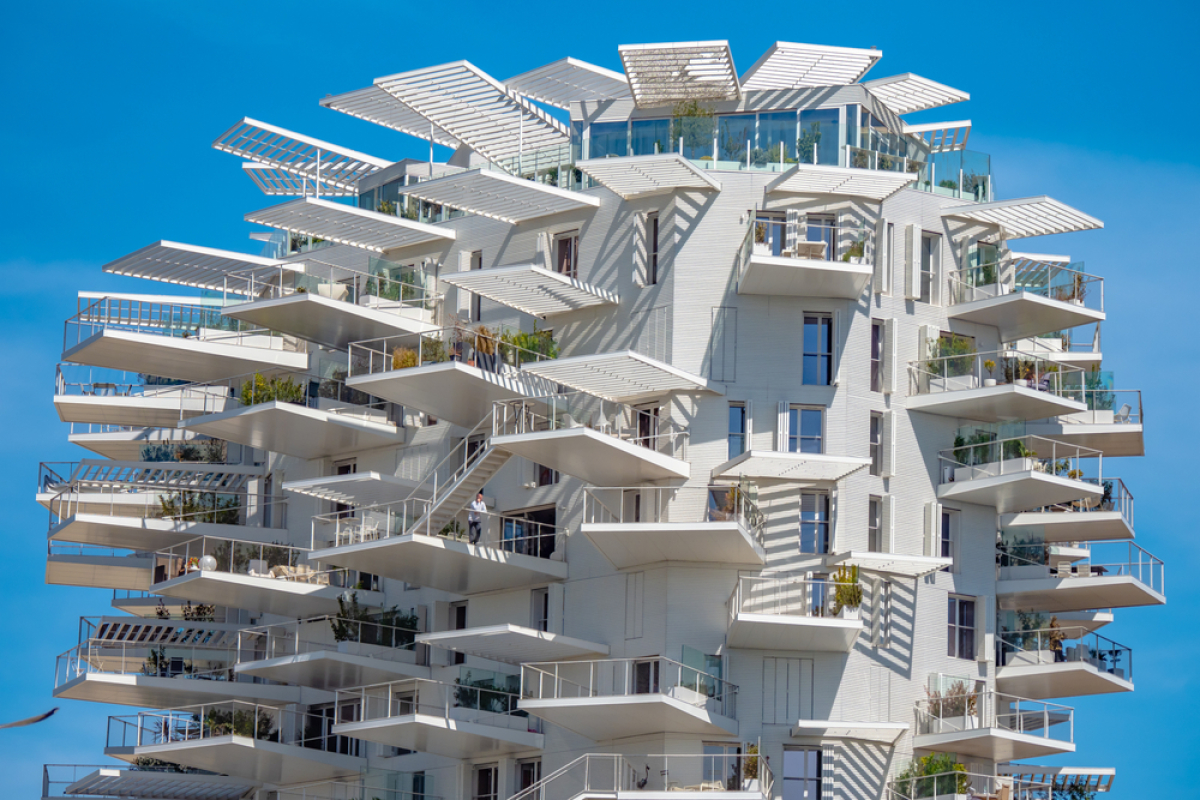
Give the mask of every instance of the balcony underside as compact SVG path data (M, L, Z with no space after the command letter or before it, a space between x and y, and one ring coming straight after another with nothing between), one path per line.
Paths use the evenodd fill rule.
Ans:
M171 396L167 394L122 396L68 395L55 396L53 401L60 420L67 422L146 427L175 427L180 420L208 413L223 411L229 399L225 397L214 397L210 398Z
M133 706L144 708L162 708L236 700L278 706L302 702L321 702L333 701L332 695L311 690L302 691L300 686L282 686L245 682L176 677L156 677L133 674L90 673L74 679L56 688L53 692L54 698Z
M237 800L248 796L256 786L254 782L222 775L98 767L91 773L77 780L61 791L64 796L72 796L121 798L125 800L159 800L163 798L181 798L189 800Z
M501 550L435 536L410 534L315 551L308 558L314 561L324 561L421 586L460 594L464 594L520 588L565 580L568 566L564 562Z
M974 387L974 378L970 376L943 380L964 382L963 387L914 396L907 399L908 410L984 422L995 422L1007 420L1034 420L1086 410L1084 404L1032 388L1011 384L988 387Z
M954 305L947 310L948 317L978 324L997 327L1001 341L1009 342L1105 320L1105 314L1070 302L1055 300L1024 292L1015 292Z
M840 739L870 742L891 746L911 727L906 723L898 723L882 721L809 720L800 720L792 726L791 733L792 738L815 737L823 739Z
M862 619L841 619L834 617L815 617L781 614L760 614L739 612L730 622L727 637L728 647L747 649L834 652L849 653L863 628Z
M1096 485L1035 470L1028 470L1008 474L990 475L941 484L938 488L938 498L995 507L998 514L1065 503L1087 497L1102 498L1103 490Z
M735 479L744 477L762 480L784 481L805 485L829 484L840 480L870 465L870 459L836 455L750 450L714 468L711 475L715 479Z
M374 448L404 444L405 433L388 422L382 412L365 410L339 413L281 401L273 401L187 420L182 427L213 437L303 459L317 459ZM373 418L364 418L361 414L369 414Z
M176 445L189 442L200 443L208 440L194 432L173 428L134 428L130 430L122 430L100 433L74 433L68 435L68 442L82 447L109 459L124 461L142 461L144 448L162 445Z
M920 556L879 552L849 551L827 555L826 563L831 568L841 564L854 565L865 571L901 576L908 578L916 578L937 572L952 565L954 560L949 558Z
M757 254L751 254L749 263L739 279L737 292L742 295L788 296L858 299L873 275L873 266L864 264Z
M283 483L283 489L287 492L311 496L327 502L358 506L377 505L414 496L424 499L429 497L431 489L415 480L372 471L364 471L350 474L318 477Z
M62 360L83 364L195 382L217 381L231 376L259 372L265 375L283 371L304 372L308 366L308 354L217 341L114 330L104 330L63 352Z
M326 650L242 663L235 667L236 672L270 680L329 691L376 684L409 678L430 678L430 671L428 667L418 665L412 661L394 660L390 657L397 652L392 649L369 646L360 646L347 642L348 649L357 648L358 652L343 652Z
M45 580L46 584L112 589L146 590L150 588L153 574L154 561L152 557L48 554Z
M532 731L421 714L414 714L389 718L333 725L332 731L336 734L449 758L460 759L489 755L501 755L529 751L540 751L543 746L543 735ZM515 725L525 718L512 717Z
M608 656L609 646L506 623L495 625L422 634L417 635L417 641L432 646L489 659L519 664L523 663L566 660L583 656Z
M1054 740L1036 735L1014 732L998 728L984 728L940 733L921 734L913 737L913 748L934 751L956 753L959 757L966 756L994 762L998 762L1075 752L1075 747L1073 743Z
M1130 423L1094 424L1080 421L1068 422L1049 420L1027 424L1026 433L1072 445L1101 451L1104 457L1139 457L1145 455L1143 425ZM1096 412L1086 412L1090 417Z
M437 328L431 322L432 312L373 297L366 298L378 303L377 307L354 304L308 292L293 294L285 297L240 304L224 308L221 312L226 316L245 321L267 330L277 331L339 350L346 350L350 343L411 333L425 333Z
M632 485L655 481L686 478L690 477L690 465L686 462L629 441L584 427L577 427L492 437L493 446L597 486Z
M688 701L699 694L683 687L676 687L672 691L687 696L686 700L657 693L637 695L549 699L544 700L521 698L519 707L538 717L599 742L628 737L668 733L719 736L737 735L738 721L712 713Z
M1034 533L1045 543L1076 542L1091 542L1121 540L1133 540L1136 536L1120 511L1063 511L1059 512L1025 512L1009 515L1001 520L1001 528L1016 533L1027 531Z
M286 540L287 529L280 529L210 523L192 523L163 519L148 519L97 514L77 514L68 518L50 530L49 537L52 541L58 541L151 552L170 547L200 536L226 537L246 541L276 542Z
M615 523L584 523L580 528L594 546L618 569L666 561L718 564L741 567L761 567L765 562L765 552L743 525L735 521L711 522Z
M198 740L106 750L106 754L128 761L148 757L263 783L286 784L323 781L343 777L356 777L367 767L367 759L309 748L232 735Z
M1114 614L1110 611L1098 611L1091 610L1075 612L1060 612L1056 615L1062 628L1070 628L1081 629L1086 633L1094 632L1114 621Z
M339 613L338 598L345 589L339 587L292 580L263 578L221 572L197 570L153 585L152 590L155 594L189 599L194 602L264 612L291 618L301 618ZM379 607L383 599L382 593L356 589L360 604L370 607Z
M1046 577L1019 579L1016 574L1009 578L1002 574L996 585L997 601L1002 609L1033 609L1046 613L1104 608L1125 608L1166 604L1166 597L1129 575L1060 578ZM1005 568L1005 572L1012 573L1040 571L1045 576L1045 567Z
M1037 651L1029 653L1007 654L1008 664L998 669L996 673L996 689L1001 692L1031 699L1051 699L1134 691L1133 682L1124 678L1124 669L1120 674L1100 670L1092 664L1080 661L1054 662L1055 654L1050 651ZM1029 664L1013 664L1015 657L1028 657Z

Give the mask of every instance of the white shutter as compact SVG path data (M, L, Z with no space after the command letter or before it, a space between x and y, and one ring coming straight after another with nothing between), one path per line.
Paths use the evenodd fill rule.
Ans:
M895 475L895 456L896 446L895 423L896 418L894 410L885 410L882 415L880 436L881 458L881 477L889 478Z
M837 543L838 539L839 517L838 509L839 507L839 492L836 485L829 491L830 503L829 541L828 546L830 554L838 551Z
M995 618L994 601L993 596L978 596L976 600L975 629L976 661L985 662L994 659L995 648L994 643L994 633L988 630L991 625L991 621Z
M887 220L881 216L877 219L875 233L873 293L884 294L890 293L890 254L886 238L887 234Z
M633 282L636 287L644 287L648 279L648 222L646 214L638 212L634 214L633 271Z
M884 394L890 394L895 391L896 377L897 347L896 336L897 323L895 318L890 318L884 321L884 337L882 357L882 388Z
M941 337L941 330L938 326L932 325L921 325L919 329L919 343L918 360L925 360L938 355L935 349Z
M843 334L842 330L843 314L842 310L834 310L833 315L833 368L832 385L839 385L841 381L841 368L843 345Z
M537 236L537 250L535 259L535 263L542 268L553 271L551 241L549 232L545 231L540 231Z
M456 312L460 320L469 320L472 294L464 289L458 289L456 292ZM458 272L465 272L470 270L472 254L470 251L463 251L459 253L459 259Z
M835 227L833 244L834 250L834 261L841 261L842 255L847 249L854 237L849 233L848 226L855 220L849 215L838 211L835 218Z
M744 404L745 408L746 422L746 428L745 445L746 451L752 450L753 430L753 420L752 401L746 400Z
M776 443L775 450L779 452L786 452L788 449L788 440L790 435L789 424L789 404L781 400L778 404L776 438Z
M790 252L795 253L800 235L800 214L798 210L794 209L786 209L785 232L785 248Z
M905 298L915 300L920 298L921 292L920 258L921 230L915 225L909 225L905 227Z
M937 557L939 552L938 544L940 539L941 504L935 501L929 501L925 507L924 546L924 555L928 557Z
M895 496L891 494L886 494L881 499L880 524L880 534L881 542L885 552L895 552L894 533L895 503Z
M931 283L931 295L930 300L932 304L943 305L943 288L945 284L947 275L953 264L952 242L948 236L939 237L938 256L935 263L931 265L933 272Z

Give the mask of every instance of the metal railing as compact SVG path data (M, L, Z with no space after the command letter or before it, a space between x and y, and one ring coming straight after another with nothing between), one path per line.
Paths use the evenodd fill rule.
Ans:
M830 618L835 617L837 583L831 579L825 580L754 576L740 576L727 604L730 622L734 621L739 614Z
M102 770L109 775L116 772L135 774L142 777L160 776L164 781L169 781L172 776L178 775L217 776L215 773L174 764L144 766L110 763L103 765L62 765L48 764L43 766L43 785L42 798L73 798L102 796L86 790L82 794L78 791L68 791L77 783ZM189 784L193 786L199 786L195 783ZM103 788L98 792L106 792Z
M1107 512L1118 511L1132 530L1134 526L1134 499L1121 478L1107 477L1102 479L1082 478L1084 482L1097 484L1102 488L1103 494L1100 498L1088 497L1066 503L1062 503L1043 507L1036 510L1044 512L1077 512L1081 513L1092 512Z
M1054 545L1026 544L1014 544L1002 545L997 548L997 560L1000 580L1019 580L1043 578L1071 579L1084 578L1130 577L1160 595L1165 596L1165 566L1163 561L1131 541L1119 542L1105 541L1084 543L1085 557L1075 561L1061 557L1055 557Z
M999 350L939 356L910 362L910 392L914 394L933 394L1001 385L1012 385L1028 387L1079 402L1084 402L1084 391L1081 385L1085 371L1078 367L1066 365L1047 359L1010 350Z
M475 465L491 451L490 438L493 414L490 409L482 420L448 451L444 457L428 472L422 480L407 496L406 500L426 496L432 503L437 503L459 483Z
M213 492L185 490L164 487L125 485L120 486L102 486L90 491L81 492L69 487L61 490L49 501L50 526L51 530L77 514L103 515L122 518L167 520L175 523L174 532L181 532L198 523L217 524L257 527L261 522L269 522L272 529L286 528L287 497L265 497L245 492Z
M483 326L472 327L459 325L421 333L403 334L351 343L349 349L349 376L354 377L370 374L376 374L449 362L457 362L489 372L501 374L515 374L522 365L550 359L552 355L524 348L506 340L511 334L499 330L493 331Z
M922 800L926 798L949 798L958 797L983 798L1004 798L1008 800L1052 800L1051 784L1013 777L970 773L963 770L907 777L897 777L888 783L888 800Z
M992 435L986 432L979 435L980 441L965 441L955 447L938 452L941 468L940 483L944 484L1024 472L1039 472L1079 481L1085 481L1085 466L1090 466L1094 458L1093 480L1101 480L1102 451L1031 435L989 440L982 438Z
M271 682L235 673L233 667L237 657L236 651L230 648L214 648L201 645L153 644L95 639L89 639L56 657L55 684L56 689L80 677L90 674L139 675L150 677L252 683L266 683Z
M916 735L956 733L992 728L1065 743L1073 742L1074 711L1071 707L1043 701L1027 699L991 691L958 692L950 691L915 702Z
M418 630L373 620L345 619L332 614L304 619L243 629L237 633L236 659L238 664L243 664L310 653L335 652L348 652L388 661L416 663L416 637Z
M736 686L714 675L665 657L645 657L574 661L525 663L521 667L521 698L532 700L549 700L606 697L627 697L651 694L660 694L716 714L732 718L736 717Z
M392 682L336 691L336 703L340 719L346 719L349 714L357 714L353 721L367 721L401 718L418 714L456 722L469 722L508 730L541 733L541 721L518 708L519 694L490 686L475 686L464 683L453 684L425 679L407 679Z
M375 590L377 578L373 578L369 585L363 584L357 570L342 568L315 570L309 564L307 557L311 550L294 546L238 540L220 537L201 536L158 552L154 580L155 584L196 572L212 571L261 578L357 590Z
M830 225L802 221L794 225L794 235L789 237L789 226L784 218L773 219L755 218L751 224L752 244L751 254L756 254L814 261L839 262L867 265L874 264L875 232L867 227Z
M1061 265L1055 263L1018 258L1006 258L999 261L952 271L948 275L951 305L966 303L1017 293L1025 293L1098 311L1104 310L1104 279L1081 271L1082 263Z
M380 270L365 272L313 259L281 263L278 269L269 273L260 267L242 272L231 272L227 278L223 290L225 302L230 305L307 294L387 312L400 314L416 311L437 311L444 297L422 286L387 277Z
M584 487L584 522L592 524L643 524L735 521L748 530L759 545L763 546L765 516L751 499L747 491L735 485L711 485L705 488L637 486L629 487Z
M594 753L581 756L513 796L508 800L545 800L593 794L676 791L716 793L723 792L751 792L766 798L772 797L773 778L768 759L757 754L623 754Z
M1052 627L1004 632L997 635L997 665L1013 667L1066 663L1083 663L1123 680L1133 681L1133 650L1080 626Z
M1065 424L1111 425L1141 425L1144 421L1141 390L1128 389L1072 388L1068 396L1072 399L1081 399L1087 406L1087 411L1070 413L1058 416L1056 420Z

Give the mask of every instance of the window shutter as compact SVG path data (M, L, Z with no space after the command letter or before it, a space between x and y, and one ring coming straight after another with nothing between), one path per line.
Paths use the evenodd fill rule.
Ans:
M465 320L469 319L471 304L471 293L462 289L456 290L456 312L459 318ZM469 271L471 266L471 257L472 255L470 251L464 251L459 253L459 259L458 272L464 272Z
M791 252L795 253L800 234L800 213L795 209L786 209L785 230L785 248Z
M895 496L891 494L886 494L881 499L880 525L881 533L881 541L886 553L895 552L894 535Z
M895 391L897 354L896 319L890 318L884 321L884 339L882 357L882 388L884 394L890 394Z
M638 212L634 214L634 232L633 253L634 257L633 282L636 287L643 287L647 284L648 276L648 222L646 214Z
M828 545L830 554L837 552L838 530L840 526L838 510L839 508L839 492L836 485L829 491L830 505L829 541Z
M545 231L540 231L537 236L537 251L535 259L535 263L542 268L553 271L551 241L549 232Z
M747 451L752 450L753 426L753 420L752 401L746 400L744 404L746 417L746 429L745 446Z
M938 553L939 530L941 515L941 504L933 500L925 505L924 555L928 557L936 557Z
M895 452L896 448L895 423L895 412L891 410L885 410L882 416L880 436L881 458L881 477L890 478L895 474Z
M887 220L880 215L876 223L875 236L873 290L875 294L886 294L890 292L890 261L891 257L886 239L887 231Z
M994 643L994 634L988 631L989 623L995 618L994 601L993 596L978 596L976 600L975 629L976 661L985 662L993 659L995 650Z
M949 236L941 236L938 248L938 257L932 267L933 273L931 281L931 295L930 299L932 304L943 305L943 294L946 277L953 262L953 252L952 243Z
M905 226L905 298L912 300L919 299L921 294L920 257L921 231L916 225L909 225Z
M850 242L853 238L847 227L853 222L853 218L849 215L842 212L838 212L835 217L835 226L833 246L835 251L834 254L834 260L840 262L843 254L849 246Z
M778 403L776 438L776 444L775 448L777 452L786 452L788 448L788 440L790 435L789 422L789 403L782 401Z
M918 359L922 360L937 356L935 349L941 336L941 330L938 326L932 325L921 325L919 329L919 344Z
M841 381L841 368L843 345L843 336L842 331L843 313L840 309L833 312L833 366L832 385L839 385Z

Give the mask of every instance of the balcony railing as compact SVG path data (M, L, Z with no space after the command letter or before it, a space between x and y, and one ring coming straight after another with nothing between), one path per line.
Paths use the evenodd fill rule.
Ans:
M1067 743L1073 742L1073 708L1043 701L1025 699L992 691L968 692L950 692L916 702L916 735L942 734L970 731L980 729L994 729Z
M1104 388L1074 388L1069 391L1070 399L1081 399L1087 406L1087 412L1076 412L1055 418L1063 424L1102 425L1142 425L1144 418L1143 413L1141 391L1134 389L1124 390Z
M577 797L589 795L611 795L616 793L677 791L715 793L726 792L750 792L772 798L773 778L768 759L757 754L659 754L641 755L594 753L581 756L513 796L508 800L542 800L553 797Z
M988 439L993 434L982 432L968 441L962 441L954 447L939 453L941 468L940 483L944 484L1025 472L1039 472L1084 482L1089 477L1094 481L1101 480L1102 455L1101 451L1030 435L1001 439ZM1095 475L1085 477L1085 467Z
M790 227L784 219L757 217L750 222L752 239L750 253L760 255L819 261L869 265L874 263L875 232L867 227L830 225L800 222ZM789 237L789 227L795 229Z
M1000 261L953 271L949 274L950 300L952 305L965 303L1018 293L1025 293L1102 312L1104 308L1104 279L1081 271L1082 263L1063 265L1043 261L1032 262L1026 259L1009 258Z
M727 485L713 485L706 488L657 487L649 486L625 487L584 487L584 522L592 524L640 524L714 522L737 522L749 531L762 546L765 516L742 487Z
M358 715L353 721L370 721L391 719L419 714L456 722L468 722L507 730L541 733L541 721L518 708L519 694L489 685L453 684L423 679L408 679L393 682L337 691L336 700L340 719L348 719L351 712L343 713L343 709L355 709ZM486 679L478 683L488 684L492 682Z
M89 639L56 657L55 688L88 674L135 675L150 677L232 682L257 683L267 682L236 674L232 668L237 655L233 649L207 647L197 644L189 645L169 644L159 645L121 641L115 642L99 639Z
M1036 510L1044 512L1107 512L1118 511L1130 528L1134 529L1134 515L1133 498L1122 479L1108 477L1101 479L1083 478L1084 482L1098 484L1104 492L1101 498L1086 498L1068 503L1048 506Z
M1129 681L1133 680L1133 650L1085 628L1072 626L1057 627L1005 632L997 636L997 666L1035 666L1066 663L1078 663L1089 664L1101 672Z
M415 664L415 638L418 632L414 627L406 627L374 620L363 620L342 618L335 615L327 615L300 620L243 629L237 633L237 664L244 664L311 653L345 652L348 645L366 649L358 652L382 660Z
M161 777L165 782L178 775L217 776L215 773L174 764L150 765L144 766L111 763L102 765L44 765L42 798L78 798L82 795L76 791L67 792L73 785L100 770L110 773L117 770L146 778ZM93 794L84 794L83 797L93 797Z
M209 492L198 490L183 490L146 484L124 484L91 488L82 491L69 487L60 489L49 502L51 529L78 513L124 518L172 520L180 527L200 523L286 528L287 497L266 497L247 492Z
M922 800L926 798L950 798L959 797L982 798L1005 798L1009 800L1051 800L1052 795L1050 783L1027 780L1011 776L1000 776L958 771L952 771L926 775L894 778L888 785L888 800Z
M731 623L740 614L821 618L831 618L836 616L836 591L838 584L831 580L751 576L740 576L727 603Z
M487 329L484 325L473 328L461 325L418 334L404 334L353 343L349 347L350 361L349 375L353 377L390 372L448 362L457 362L497 374L514 374L521 365L553 358L555 354L552 340L546 338L542 345L545 353L519 346L510 340L515 334Z
M910 362L911 392L915 394L933 394L1001 385L1011 385L1028 387L1082 403L1085 395L1081 385L1085 371L1078 367L1063 365L1051 360L1010 350L992 351L947 355Z
M337 568L314 571L307 559L310 549L277 544L270 544L208 536L201 536L159 552L154 583L158 583L198 571L215 572L298 583L358 590L377 590L377 578L362 577L356 570Z
M1130 577L1157 593L1165 596L1165 565L1162 561L1131 541L1121 542L1106 541L1085 543L1087 557L1073 562L1059 557L1052 567L1053 545L1008 543L997 546L997 562L1000 568L1000 580L1049 578L1069 579L1079 578Z
M664 657L645 657L579 661L528 663L522 664L521 683L521 698L533 700L546 700L643 696L649 694L659 694L679 700L700 709L729 718L736 717L737 686L699 669Z
M246 624L248 613L243 610L203 604L192 605L190 600L183 605L167 605L164 598L147 590L114 589L110 605L115 608L119 608L133 619L180 620L192 622L225 622Z
M227 278L224 293L227 304L275 299L305 293L350 304L398 314L408 311L435 311L439 309L443 298L426 287L388 277L381 268L364 272L313 259L307 259L303 262L288 262L279 266L278 271L268 273L259 267L243 272L231 272Z

